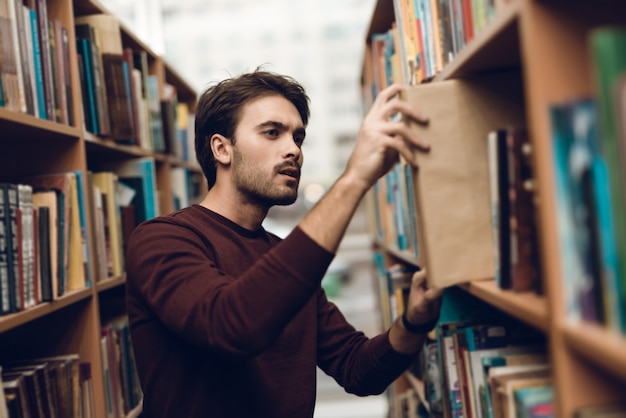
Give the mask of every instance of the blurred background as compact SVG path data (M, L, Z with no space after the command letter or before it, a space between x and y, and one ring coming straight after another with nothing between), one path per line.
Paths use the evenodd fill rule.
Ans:
M361 100L360 79L366 33L375 4L374 0L136 0L101 0L102 4L112 12L155 52L161 55L200 93L208 86L225 78L253 70L260 66L264 69L292 76L304 86L311 100L311 114L304 150L305 162L303 166L299 199L294 205L273 208L264 224L267 229L281 236L286 235L325 192L344 169L364 113ZM355 327L372 336L380 332L380 321L374 289L371 244L364 207L360 207L353 219L337 254L322 283L332 301L336 303ZM361 398L346 394L331 378L319 372L317 418L345 417L378 418L387 416L387 400L385 396Z

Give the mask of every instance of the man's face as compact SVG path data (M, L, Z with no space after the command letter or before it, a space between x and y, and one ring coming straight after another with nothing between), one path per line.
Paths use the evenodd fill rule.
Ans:
M275 95L258 98L248 103L243 107L240 120L235 132L236 141L233 148L232 177L235 188L250 202L263 205L268 208L274 205L288 205L296 201L303 156L300 148L306 134L300 115L294 105L282 96Z

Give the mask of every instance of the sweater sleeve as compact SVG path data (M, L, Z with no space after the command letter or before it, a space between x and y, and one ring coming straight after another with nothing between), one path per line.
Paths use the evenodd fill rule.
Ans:
M261 351L275 340L287 324L319 287L322 277L334 255L320 247L298 228L259 259L239 277L233 277L220 270L211 257L215 250L189 227L183 226L166 217L137 226L129 241L127 256L127 280L130 293L135 302L142 304L172 332L199 347L233 355L251 356Z
M388 386L416 360L416 354L400 354L393 349L389 340L388 330L370 339L350 325L341 312L333 303L328 301L324 293L320 291L318 298L319 309L318 332L319 349L318 354L318 366L336 380L346 391L360 396L364 396L382 393Z

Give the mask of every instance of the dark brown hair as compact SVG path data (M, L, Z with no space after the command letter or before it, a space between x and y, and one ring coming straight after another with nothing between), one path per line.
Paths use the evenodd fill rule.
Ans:
M279 95L290 101L296 108L306 128L310 114L309 105L309 99L303 87L294 78L257 69L255 71L221 81L205 90L201 95L197 105L195 119L195 148L197 159L207 179L209 189L216 183L216 165L210 144L210 138L215 134L220 134L233 141L236 127L240 120L241 110L245 104L251 100L264 96Z

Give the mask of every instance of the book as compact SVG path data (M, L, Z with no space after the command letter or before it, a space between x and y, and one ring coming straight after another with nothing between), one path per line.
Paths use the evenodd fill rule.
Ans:
M107 100L111 130L111 137L116 141L128 144L135 144L136 142L133 119L130 84L130 76L126 61L122 55L107 53L102 53L102 60L105 86L107 94Z
M47 119L53 121L55 120L55 110L56 106L54 94L54 85L55 81L52 72L52 58L50 52L50 46L49 42L50 38L49 27L48 23L50 19L48 15L47 0L34 0L32 9L36 10L40 47L43 84Z
M510 206L509 222L510 226L510 288L515 292L534 291L541 294L541 288L539 246L535 204L536 200L534 188L534 174L531 160L532 152L532 147L526 127L507 130L506 155L508 162L508 194Z
M489 183L493 238L494 244L494 259L495 281L501 289L511 289L511 260L510 207L508 174L507 141L507 129L500 129L489 132L487 139L487 153L489 172Z
M46 206L37 207L38 231L38 249L39 271L41 291L40 300L43 302L51 302L54 298L54 293L52 269L52 262L53 258L51 248L51 233L50 208Z
M121 218L120 210L116 195L118 179L117 175L112 172L98 172L91 174L92 182L100 190L102 197L104 214L106 221L105 229L108 238L110 258L110 277L120 277L124 271L123 244Z
M424 127L407 120L410 127L420 137L427 138L431 146L427 153L416 153L415 158L419 169L415 178L415 196L418 218L418 228L422 233L423 242L419 243L420 252L424 252L430 287L443 287L478 279L494 278L495 273L489 186L489 178L486 139L490 132L502 126L521 126L523 122L523 112L520 87L519 74L506 72L490 77L488 81L479 79L470 83L462 80L451 80L412 87L406 90L403 98L417 107L428 102L429 125Z
M87 81L91 80L91 86L88 82L86 87L91 87L92 90L87 89L87 93L92 95L91 100L95 102L95 116L97 119L97 132L92 132L100 136L108 136L110 133L110 117L108 109L107 94L105 89L104 74L102 59L102 53L97 33L93 26L87 23L75 23L76 39L81 49L79 49L82 57Z
M600 150L606 161L610 182L610 189L615 235L617 261L620 273L621 291L620 297L623 304L626 303L626 241L626 217L622 216L626 211L626 181L623 176L623 167L626 163L623 159L623 144L620 145L618 120L620 116L616 113L616 101L618 81L626 70L626 27L597 27L587 36L592 60L592 77L599 108Z
M32 186L25 184L18 184L18 234L19 238L18 247L18 259L22 299L22 309L30 308L36 304L35 295L35 287L34 256L33 252L34 248L33 231L33 215L32 196L33 190Z
M9 272L9 268L12 268L9 263L9 253L8 239L7 235L9 232L6 227L6 221L5 194L0 187L0 314L6 314L11 312L11 301L9 288L10 284Z
M33 207L39 211L40 253L40 265L42 285L42 301L52 301L60 296L59 283L59 277L60 259L59 255L60 241L60 222L59 215L60 205L58 193L54 190L37 190L33 192Z
M137 210L136 215L136 219L137 223L156 217L159 212L159 204L157 194L156 164L154 158L150 157L143 157L124 161L115 165L115 171L120 182L125 184L133 189L135 193L134 198L126 204L133 204Z
M4 196L4 225L7 247L8 281L8 292L10 304L10 312L17 312L22 305L19 289L20 288L19 277L18 240L17 219L18 203L18 193L16 184L8 183L0 183L0 190Z
M560 257L564 290L565 294L564 301L567 317L574 321L585 320L597 323L605 323L602 306L601 285L599 280L602 271L596 215L598 202L594 198L594 188L601 185L594 181L594 173L593 164L596 153L592 147L593 135L593 114L584 109L587 105L583 102L571 102L558 105L553 105L550 110L550 118L552 125L552 145L557 211L560 220L558 224Z

